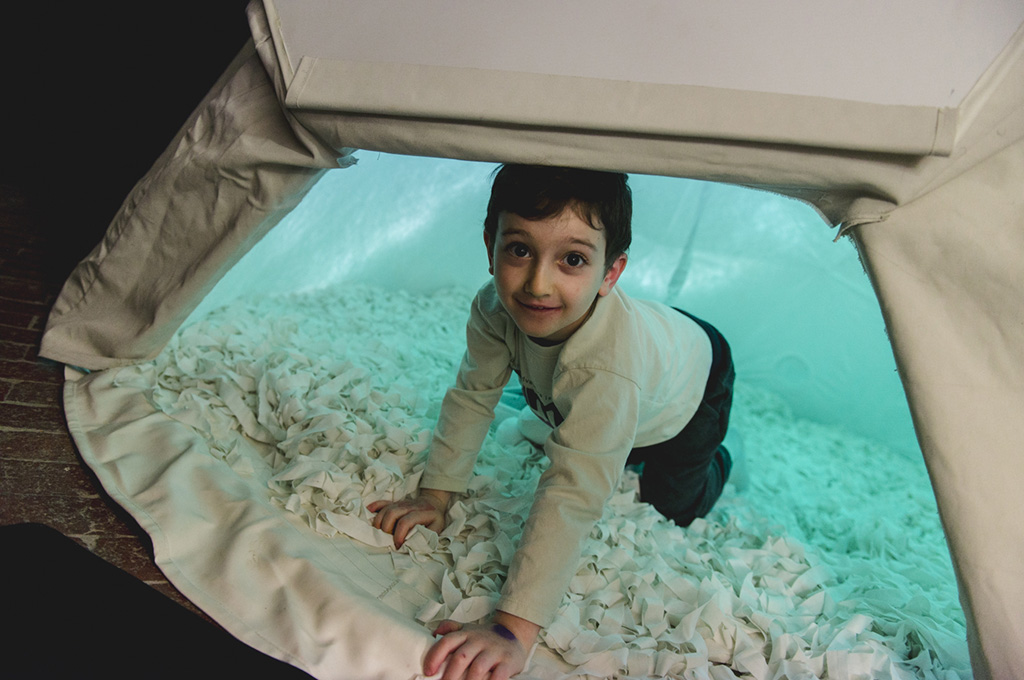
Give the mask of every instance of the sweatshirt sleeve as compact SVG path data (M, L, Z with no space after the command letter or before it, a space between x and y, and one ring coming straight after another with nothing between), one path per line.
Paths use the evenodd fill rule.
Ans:
M460 366L454 386L448 390L442 402L439 418L432 436L427 464L420 483L421 487L461 493L466 490L478 454L494 416L494 409L511 374L511 355L506 342L505 329L497 316L489 308L483 290L474 300L467 325L467 349Z
M574 368L556 379L556 402L564 418L544 446L551 463L541 478L519 546L513 558L497 608L543 626L550 623L561 603L577 570L583 545L616 488L634 439L639 413L639 388L634 382L610 372Z

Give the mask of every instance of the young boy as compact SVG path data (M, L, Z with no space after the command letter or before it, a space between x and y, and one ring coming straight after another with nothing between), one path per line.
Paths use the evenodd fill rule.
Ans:
M624 174L562 168L504 165L495 176L485 222L484 238L493 279L476 294L467 328L467 350L453 388L445 395L418 497L391 503L382 500L370 505L376 527L393 534L398 547L416 524L441 532L452 496L464 491L505 384L515 370L532 411L552 428L543 448L551 463L540 479L534 501L492 621L483 627L443 622L436 633L444 636L427 652L424 674L433 675L447 658L444 680L487 678L502 680L520 672L540 628L551 621L577 568L582 545L615 489L626 464L644 463L640 497L682 526L707 513L719 496L731 470L731 457L721 444L727 427L734 373L728 343L711 325L662 304L631 299L615 286L625 266L631 237L631 194Z

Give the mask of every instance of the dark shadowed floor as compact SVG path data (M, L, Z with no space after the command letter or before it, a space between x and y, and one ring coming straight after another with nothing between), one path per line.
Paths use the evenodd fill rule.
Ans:
M49 310L70 270L98 242L123 199L160 153L248 37L244 0L184 0L170 7L116 1L101 6L85 3L19 3L5 12L0 58L5 74L4 106L0 107L0 604L16 632L6 635L0 677L225 677L240 672L257 677L291 677L296 671L237 643L174 589L154 563L149 538L106 494L81 460L66 427L62 405L63 366L37 357L38 347ZM195 659L214 656L222 661L194 667Z
M90 471L82 463L66 428L62 405L63 366L37 357L37 348L48 313L60 285L52 269L65 263L53 260L49 252L47 230L40 222L46 219L24 189L10 184L0 185L0 525L31 522L49 525L103 558L180 603L199 612L170 585L153 563L149 541L139 527L107 497Z
M148 538L104 493L81 462L66 429L61 401L63 366L37 358L38 345L50 307L72 267L98 242L123 199L160 153L249 35L242 0L211 3L187 0L169 10L151 11L136 3L114 2L107 5L20 3L5 14L5 38L0 49L5 76L5 103L0 109L0 525L36 521L52 527L182 604L190 606L168 583L152 562Z

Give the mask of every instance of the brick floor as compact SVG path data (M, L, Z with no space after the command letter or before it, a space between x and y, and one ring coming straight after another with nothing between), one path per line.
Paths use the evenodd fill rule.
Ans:
M107 496L90 470L82 462L66 428L62 405L63 366L37 357L38 344L49 311L65 275L66 259L47 260L53 231L44 224L47 214L36 206L30 192L14 183L0 183L0 525L33 522L49 525L204 618L208 618L177 592L154 564L150 541L140 527Z

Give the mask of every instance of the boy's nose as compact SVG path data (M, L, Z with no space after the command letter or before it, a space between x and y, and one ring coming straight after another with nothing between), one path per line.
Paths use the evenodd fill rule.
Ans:
M542 297L548 294L551 280L550 274L543 265L535 265L530 271L525 283L525 289L527 293L534 297Z

